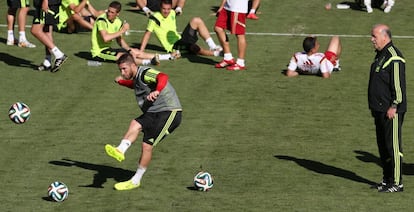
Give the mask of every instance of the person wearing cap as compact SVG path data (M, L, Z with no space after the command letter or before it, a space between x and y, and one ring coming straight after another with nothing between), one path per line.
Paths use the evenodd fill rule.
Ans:
M330 78L332 71L340 71L339 62L339 58L341 51L341 45L340 41L339 36L333 36L331 39L327 49L324 53L319 52L320 45L316 37L309 36L304 39L303 44L303 52L297 52L292 56L289 64L287 69L285 73L287 77L293 77L297 76L301 74L306 75L319 75L324 78Z

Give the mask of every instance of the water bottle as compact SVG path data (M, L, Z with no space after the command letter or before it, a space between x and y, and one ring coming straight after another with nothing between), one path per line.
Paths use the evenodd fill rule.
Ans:
M100 66L103 64L101 62L92 60L88 60L87 63L88 66Z
M128 29L126 32L125 30L125 35L128 36L130 35L130 31ZM124 19L123 24L127 23L126 19L125 21Z

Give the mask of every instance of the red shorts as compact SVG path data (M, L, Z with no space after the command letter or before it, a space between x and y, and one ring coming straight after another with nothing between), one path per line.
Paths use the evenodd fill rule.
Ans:
M228 11L224 9L218 13L218 17L214 26L229 30L232 34L240 35L244 35L246 30L245 31L246 25L246 13L239 13Z
M330 61L335 67L336 64L337 56L334 52L328 51L327 50L324 54L326 59Z

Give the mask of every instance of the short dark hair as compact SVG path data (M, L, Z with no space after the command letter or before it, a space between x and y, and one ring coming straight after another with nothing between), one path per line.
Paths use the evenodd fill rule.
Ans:
M172 0L161 0L160 2L160 6L163 4L167 4L172 5Z
M134 59L132 55L128 53L124 53L126 54L121 55L119 59L116 61L117 65L124 63L129 63L127 64L134 63L135 63Z
M116 9L118 13L120 12L122 8L122 4L120 2L116 1L112 1L109 5L109 7L114 8Z
M316 43L316 39L318 38L315 37L309 36L305 38L303 42L303 48L306 53L310 52L310 50L314 48Z

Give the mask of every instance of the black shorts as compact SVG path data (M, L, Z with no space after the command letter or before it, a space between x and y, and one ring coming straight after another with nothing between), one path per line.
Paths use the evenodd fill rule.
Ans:
M13 9L28 7L30 6L29 0L7 0L7 6L10 8L15 8Z
M201 48L195 43L198 41L198 34L197 30L192 29L189 23L184 30L181 35L182 36L180 40L179 40L174 44L173 49L183 51L181 52L189 51L196 54L200 51Z
M120 53L126 53L128 52L124 49L120 48L106 48L108 49L103 49L100 54L93 58L94 60L101 61L116 61L117 59L117 55Z
M134 120L141 124L142 128L142 132L144 133L143 142L147 143L151 145L155 146L163 139L172 132L180 125L181 121L182 112L177 110L172 111L168 111L153 113L148 112L143 114Z
M35 11L32 24L54 25L55 25L59 23L59 15L58 17L59 11L59 5L49 5L49 10L47 13L42 10L41 7L35 7Z
M147 0L147 4L146 8L147 7L152 11L160 11L160 8L161 0Z

